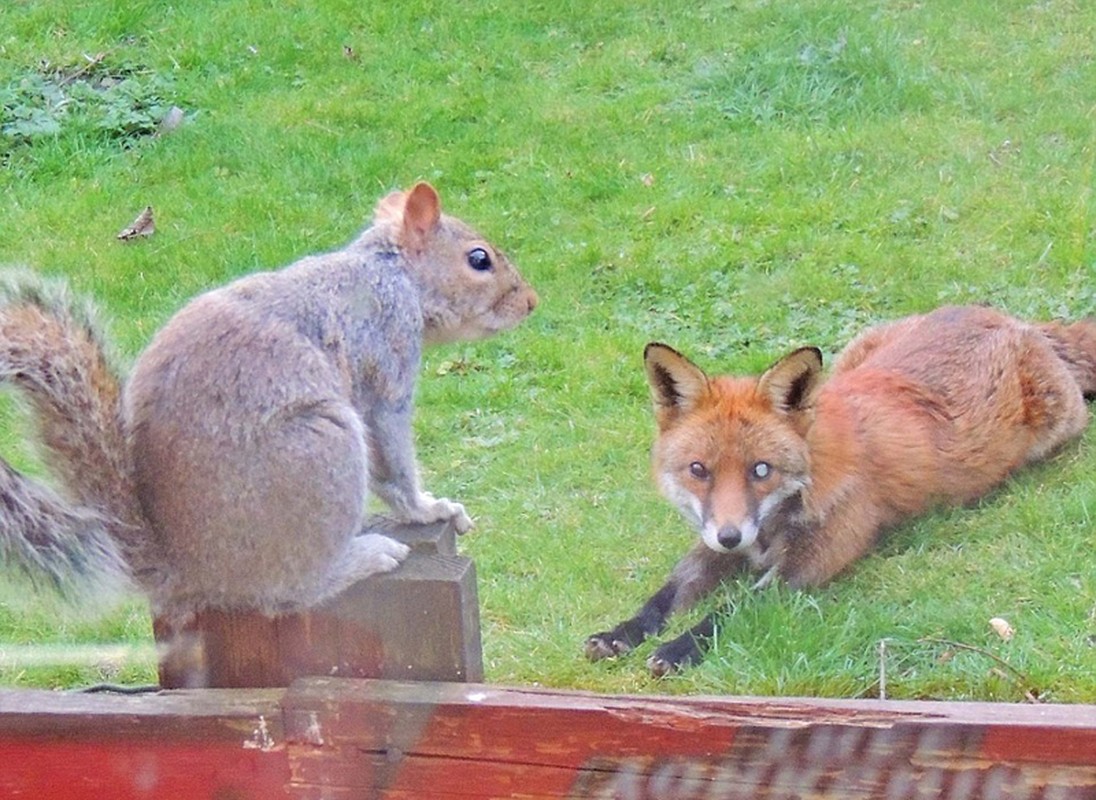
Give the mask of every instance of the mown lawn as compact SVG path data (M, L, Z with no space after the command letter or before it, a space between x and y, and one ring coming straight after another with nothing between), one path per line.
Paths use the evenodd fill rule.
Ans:
M1096 437L1093 433L973 508L943 511L902 528L874 555L825 589L807 593L728 586L722 598L735 607L706 663L686 674L655 682L642 668L649 647L613 663L587 664L580 652L585 636L627 616L656 587L693 537L648 481L647 454L653 432L640 358L647 340L669 342L712 371L757 371L792 347L815 343L829 358L863 326L948 302L987 302L1029 317L1096 314L1093 172L1096 142L1096 6L1071 0L835 3L816 0L666 3L274 3L246 0L193 4L40 1L0 4L0 261L62 275L101 301L121 350L132 356L188 297L243 273L343 244L366 222L378 196L422 178L437 185L447 206L505 248L541 293L542 305L524 326L493 341L430 352L418 391L419 452L430 489L465 501L478 527L461 545L477 562L488 680L617 691L877 696L881 641L891 697L1096 702ZM82 609L63 611L12 574L0 590L0 642L27 644L149 643L148 615L139 599L89 619ZM111 658L77 667L0 661L0 682L18 685L75 685L101 679L149 680L154 672L146 655L121 667ZM38 468L10 403L4 410L2 450L21 468ZM156 213L156 235L123 245L114 238L148 204ZM172 105L186 115L179 129L151 135ZM987 622L1006 617L1017 633L1005 643Z

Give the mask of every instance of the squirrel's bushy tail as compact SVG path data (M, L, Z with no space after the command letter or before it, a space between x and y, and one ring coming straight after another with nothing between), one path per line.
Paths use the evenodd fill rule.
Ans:
M1088 318L1072 323L1045 323L1037 326L1050 339L1057 354L1073 375L1086 399L1096 398L1096 318Z
M0 273L0 381L16 387L27 402L37 423L43 458L59 486L58 492L0 462L0 554L34 576L47 576L63 589L75 581L117 579L127 571L140 580L144 550L148 545L147 525L137 505L121 416L121 377L99 331L93 308L73 298L64 282L48 282L27 272Z
M96 588L101 584L125 580L127 568L115 543L107 531L106 521L92 511L67 502L47 487L35 483L0 460L0 553L5 561L19 565L34 579L45 576L64 592L76 585L82 588L90 582Z

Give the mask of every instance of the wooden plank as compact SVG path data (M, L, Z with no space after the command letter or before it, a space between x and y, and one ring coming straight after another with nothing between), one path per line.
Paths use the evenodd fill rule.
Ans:
M293 797L462 798L610 798L614 800L734 800L740 798L912 800L916 798L1073 800L1096 798L1096 707L851 701L624 697L485 686L312 679L296 683L284 702L287 748Z
M308 678L285 690L190 690L135 697L0 690L0 796L82 800L105 798L260 798L408 800L561 800L867 800L920 800L1096 800L1096 707L701 697L636 697L471 684Z
M366 578L322 606L304 612L273 617L247 612L202 611L180 631L163 620L153 621L156 640L165 647L160 664L160 684L165 688L236 688L288 686L294 679L308 675L460 681L478 681L484 679L475 570L470 559L456 555L455 534L450 524L398 525L376 517L370 525L412 546L412 554L395 572Z
M0 691L0 797L49 798L53 800L148 800L192 800L233 798L244 800L284 797L288 774L280 712L281 691L177 693L173 695L121 696L73 694L38 691Z

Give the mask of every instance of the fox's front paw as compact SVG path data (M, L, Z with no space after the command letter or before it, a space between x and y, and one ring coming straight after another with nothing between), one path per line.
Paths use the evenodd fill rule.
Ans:
M653 677L662 677L700 662L703 657L703 651L691 633L686 633L677 638L660 646L647 660L647 667Z
M593 635L587 638L584 647L585 656L591 661L597 661L622 655L633 649L627 643L614 638L607 632Z
M626 654L632 650L647 637L640 627L629 621L622 624L610 631L596 633L587 638L584 645L584 653L591 662Z

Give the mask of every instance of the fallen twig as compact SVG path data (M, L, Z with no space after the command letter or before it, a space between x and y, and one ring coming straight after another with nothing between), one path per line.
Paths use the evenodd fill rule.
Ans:
M953 640L934 637L921 637L918 642L941 645L977 653L991 659L1001 666L1004 672L1008 673L1023 690L1026 698L1031 702L1036 703L1041 702L1036 694L1030 689L1031 683L1030 677L1001 657L981 647Z

